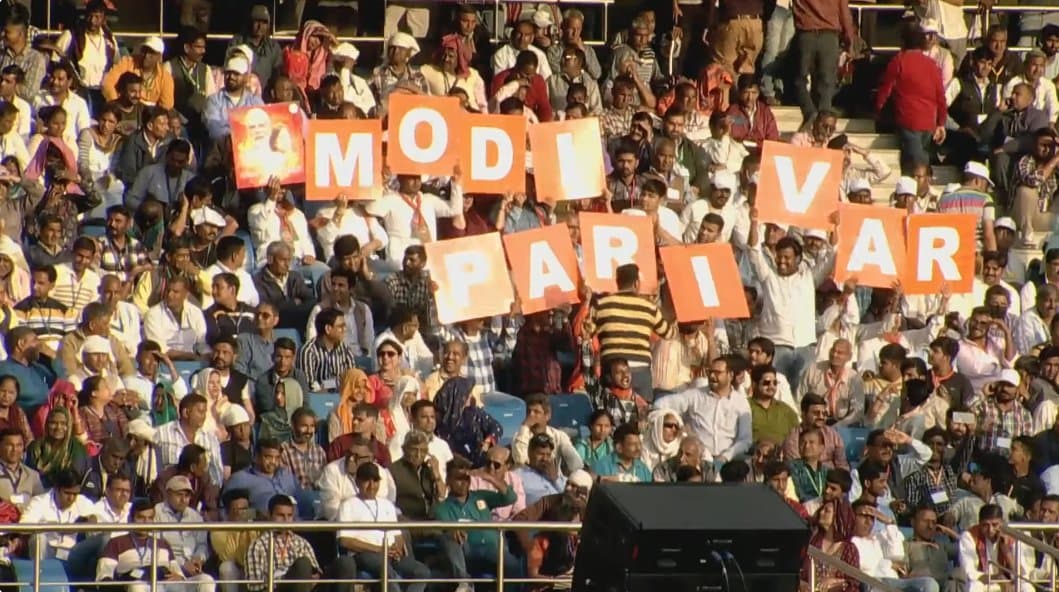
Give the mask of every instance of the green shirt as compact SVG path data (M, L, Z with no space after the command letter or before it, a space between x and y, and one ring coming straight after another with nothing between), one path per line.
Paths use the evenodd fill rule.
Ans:
M774 399L767 409L752 397L749 401L752 417L752 439L756 442L763 438L767 438L775 442L783 443L789 434L799 423L798 415L790 406Z
M451 495L443 501L435 505L433 512L435 519L444 522L493 522L491 511L496 508L512 505L517 499L516 493L509 484L504 493L478 490L469 492L466 501L462 503ZM498 544L497 531L475 530L467 532L467 544L477 546L490 546L495 549Z

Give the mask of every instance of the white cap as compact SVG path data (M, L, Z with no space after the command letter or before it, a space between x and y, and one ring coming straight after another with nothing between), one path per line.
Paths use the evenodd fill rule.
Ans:
M954 192L960 189L961 185L958 183L949 183L943 187L942 194L949 194Z
M827 233L822 230L816 229L809 229L803 235L805 239L813 238L828 242L828 237Z
M848 188L848 193L855 193L861 191L871 191L872 187L868 180L864 178L855 178L850 184Z
M712 187L718 189L727 189L734 192L738 187L738 180L735 174L726 170L724 170L715 172L711 180Z
M165 49L164 41L159 36L149 36L140 45L141 48L147 48L156 53L163 54Z
M994 221L994 229L1004 228L1009 230L1013 232L1018 232L1014 220L1010 217L1003 217Z
M594 481L591 475L583 469L578 469L570 474L567 481L578 487L585 487L591 490Z
M902 176L897 181L895 189L895 194L900 195L908 194L909 195L917 195L917 183L914 178L906 176Z
M249 423L250 419L248 412L240 405L230 405L223 413L220 419L224 427L231 427L245 423Z
M110 355L112 352L111 346L107 338L97 335L87 336L81 348L81 354L93 354L102 353Z
M341 42L336 48L332 50L332 54L333 58L344 58L354 60L354 61L358 59L360 52L354 45L348 42Z
M993 183L990 177L990 172L988 166L980 162L974 161L970 161L966 163L963 173L984 178L992 187Z
M227 60L224 68L224 72L234 72L243 75L248 74L250 70L250 64L248 59L239 55L235 55Z
M1016 370L1010 369L1003 369L1000 373L995 382L1005 382L1017 387L1020 385L1020 375Z
M542 29L554 26L554 19L551 11L544 9L540 9L533 13L531 21L538 27Z
M228 55L232 56L236 54L242 54L246 59L252 63L255 57L255 54L252 48L247 44L239 44L230 48Z
M127 427L127 434L149 442L153 443L155 435L155 429L144 419L139 418L130 421Z
M223 228L227 225L223 216L212 208L202 207L191 212L191 221L194 226L205 224L213 225L219 228Z
M414 37L406 33L401 32L397 32L392 34L385 44L387 49L391 47L397 47L406 48L412 50L412 57L419 53L420 48Z
M940 28L939 24L937 20L932 18L925 18L920 21L919 27L921 32L926 33L940 33Z

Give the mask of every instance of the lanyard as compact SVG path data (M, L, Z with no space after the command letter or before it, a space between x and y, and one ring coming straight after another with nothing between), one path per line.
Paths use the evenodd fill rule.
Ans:
M149 551L149 547L146 538L142 547L137 543L135 536L130 536L134 549L137 554L139 560L138 567L142 567L145 566L145 559Z
M379 510L378 501L374 499L374 508L367 503L368 500L363 500L362 498L362 502L366 508L371 514L374 522L378 522L378 516Z
M22 472L21 464L13 474L5 465L3 467L1 476L9 481L12 487L12 494L16 494L18 489L19 483L21 482Z

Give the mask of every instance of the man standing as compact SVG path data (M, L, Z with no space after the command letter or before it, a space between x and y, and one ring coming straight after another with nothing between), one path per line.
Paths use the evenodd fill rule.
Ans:
M753 73L757 59L763 45L763 31L761 19L764 9L762 0L722 0L718 3L706 3L709 14L709 28L712 38L711 46L716 59L734 78L743 73Z
M796 53L799 57L795 82L797 98L805 121L810 121L817 113L830 110L837 87L837 75L839 54L842 46L849 46L856 36L847 0L832 2L828 0L805 0L793 3L793 14L796 33L794 43ZM810 89L810 76L813 85Z
M726 461L735 459L749 451L752 441L752 420L751 411L747 398L736 394L732 384L733 373L726 359L722 357L712 361L708 370L709 390L691 389L659 399L656 406L662 409L671 409L681 415L690 433L698 437L703 444L704 448L715 460ZM724 418L714 422L713 418Z

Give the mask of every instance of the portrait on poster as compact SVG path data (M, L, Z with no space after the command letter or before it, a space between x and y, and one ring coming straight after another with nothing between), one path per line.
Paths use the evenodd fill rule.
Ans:
M285 185L305 182L304 134L305 118L300 108L294 103L278 103L266 105L235 109L229 112L231 126L236 182L239 189L261 187L266 185L269 178L275 176Z

